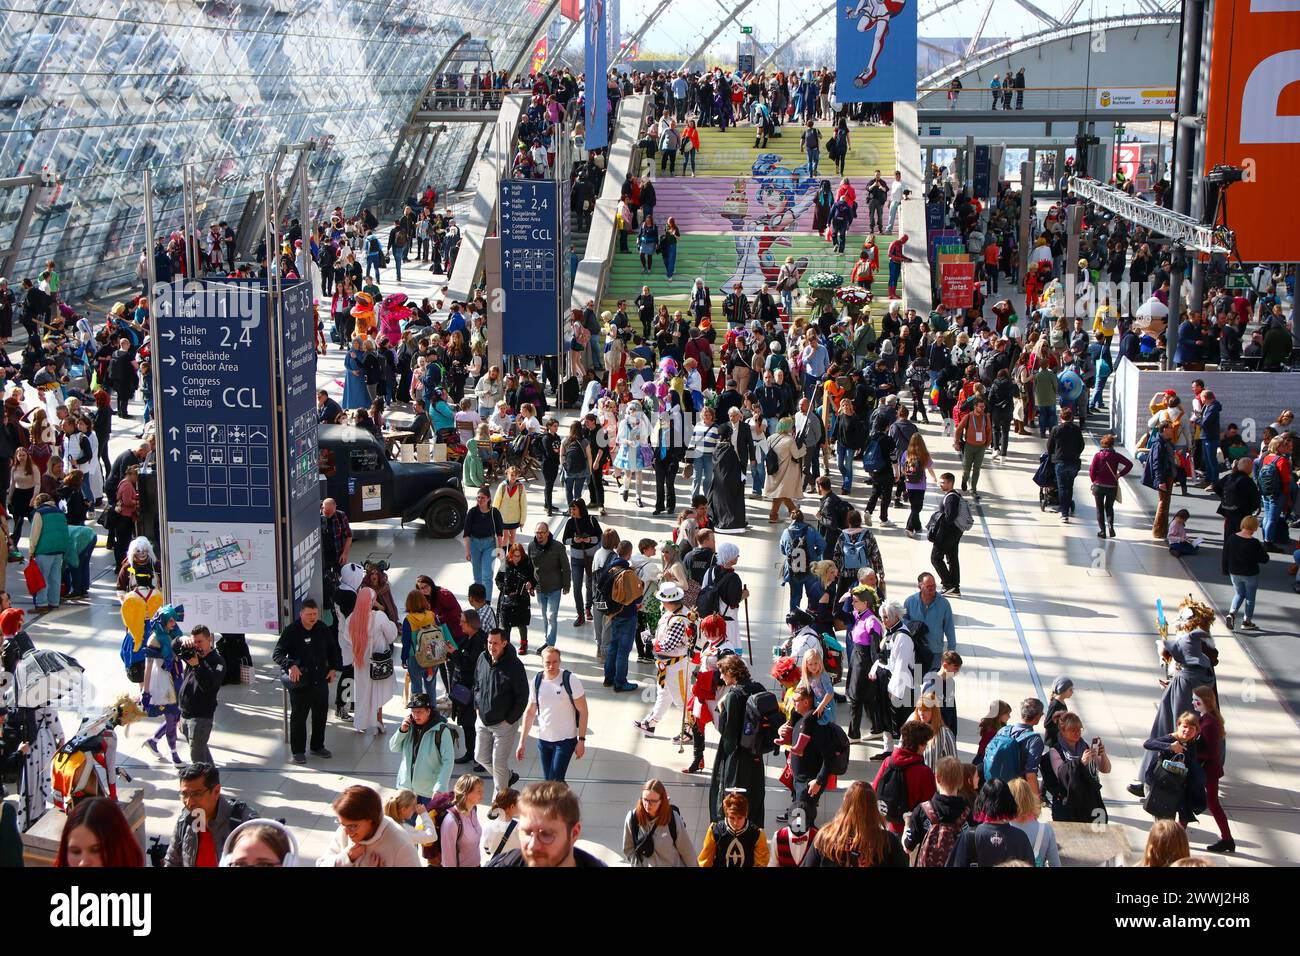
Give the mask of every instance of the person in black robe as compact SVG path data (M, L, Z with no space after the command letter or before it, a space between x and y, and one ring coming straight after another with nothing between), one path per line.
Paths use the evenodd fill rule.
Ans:
M709 813L711 821L716 822L725 819L722 803L729 789L744 790L749 806L749 820L762 830L765 826L764 815L765 777L763 758L741 748L740 742L743 731L745 704L749 696L767 689L752 679L743 661L736 655L727 655L719 660L719 671L727 687L717 706L715 717L720 737L711 776Z
M747 525L746 508L744 493L744 474L736 446L731 423L724 423L719 427L718 442L713 453L714 471L709 493L710 526L721 531L744 529Z

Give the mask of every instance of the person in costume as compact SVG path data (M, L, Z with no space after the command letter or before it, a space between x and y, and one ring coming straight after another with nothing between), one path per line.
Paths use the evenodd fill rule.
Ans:
M170 749L173 764L179 766L183 762L176 748L176 729L181 717L178 701L184 671L181 659L173 650L173 642L159 629L152 629L145 645L145 676L143 684L145 690L141 698L141 706L149 717L163 717L163 722L153 736L145 741L145 745L156 757L160 756L157 741L165 735Z
M655 594L662 607L653 643L653 649L657 675L657 690L655 704L649 715L634 724L648 736L653 736L656 727L666 714L670 705L676 704L683 712L682 730L672 741L680 745L694 739L686 727L688 671L691 652L695 642L695 625L683 610L684 592L683 587L671 582L663 582Z
M700 867L739 868L767 868L770 852L763 828L754 822L753 811L744 789L734 788L728 790L722 801L723 818L713 822L707 830L698 861Z
M1193 711L1193 690L1199 686L1207 686L1217 691L1215 675L1218 653L1209 631L1215 621L1215 612L1208 606L1189 597L1182 602L1177 620L1175 638L1158 638L1156 645L1168 677L1161 682L1164 689L1149 736L1153 740L1176 732L1180 716ZM1144 757L1139 776L1144 781L1160 753L1149 749ZM1144 786L1140 781L1128 786L1129 791L1139 797L1144 795Z
M399 637L396 625L385 612L372 587L363 585L358 591L355 605L347 620L347 629L352 651L354 700L353 723L358 733L367 734L373 729L381 736L384 732L382 706L394 695L396 686L393 665L393 648Z
M119 654L127 671L128 679L137 684L143 684L145 673L145 646L147 622L153 619L163 605L162 591L153 588L150 583L143 586L133 586L123 597L120 611L125 631Z
M711 526L720 531L741 530L747 527L746 504L744 494L745 475L737 448L735 432L730 422L724 422L718 426L718 440L713 453L713 477L709 491L709 511Z
M697 642L691 657L697 666L693 679L690 698L687 703L687 725L691 735L693 751L693 762L682 772L690 774L699 772L704 769L705 727L715 720L716 699L722 683L717 668L719 659L729 652L724 649L726 638L726 621L719 615L706 616L699 624Z
M368 408L371 400L366 384L365 375L366 354L362 344L362 338L359 334L352 339L351 347L344 358L344 387L341 405L346 410Z
M652 464L653 450L650 444L650 426L639 401L630 401L617 430L618 451L612 464L623 472L623 500L627 502L634 478L638 508L644 508L641 485L642 471Z
M765 780L763 756L743 749L740 742L744 732L745 708L748 696L765 691L763 685L753 679L743 660L735 653L719 659L718 670L726 687L718 704L716 718L720 738L713 768L710 790L710 818L719 822L724 816L724 798L730 789L741 788L748 794L747 808L750 820L761 827L764 820L764 794Z
M17 706L9 710L4 730L4 755L17 771L18 823L20 830L26 831L44 812L52 796L48 768L58 749L64 742L64 733L56 708L50 706L32 707ZM23 628L24 611L10 607L0 613L0 633L3 637L2 659L6 682L14 680L20 660L35 650L34 642ZM0 708L8 702L9 691L0 698Z

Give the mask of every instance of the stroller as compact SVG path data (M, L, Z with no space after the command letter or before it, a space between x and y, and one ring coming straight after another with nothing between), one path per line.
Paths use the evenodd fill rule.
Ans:
M1059 508L1059 492L1056 480L1055 471L1047 452L1043 452L1040 456L1039 464L1032 478L1039 488L1040 511L1045 511L1049 508Z

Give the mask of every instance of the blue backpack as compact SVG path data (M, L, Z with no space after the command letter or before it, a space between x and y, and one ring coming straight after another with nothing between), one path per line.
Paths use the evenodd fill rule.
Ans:
M860 532L855 538L851 538L848 532L842 532L840 537L841 547L841 572L846 574L850 572L855 572L867 565L867 551L866 547L867 537L866 532Z
M1017 734L1011 726L1002 728L990 741L984 753L983 772L984 780L1000 780L1008 783L1018 777L1024 776L1022 748L1020 744L1035 732L1031 730L1025 730Z
M873 473L882 470L887 466L881 450L881 441L879 435L871 437L863 453L862 458L863 465L866 470Z
M1261 464L1258 471L1257 482L1260 493L1265 497L1273 497L1278 495L1282 492L1280 471L1277 465L1278 456L1271 456L1271 460L1267 460Z

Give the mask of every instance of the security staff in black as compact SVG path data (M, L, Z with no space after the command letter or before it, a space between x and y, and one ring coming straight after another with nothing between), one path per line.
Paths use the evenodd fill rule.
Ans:
M293 761L298 764L306 763L306 725L309 714L311 718L311 754L327 759L333 755L325 746L325 729L329 708L329 685L341 668L339 646L320 619L320 612L315 600L305 599L298 619L283 630L273 652L273 659L284 671L283 679L290 697L290 746Z

